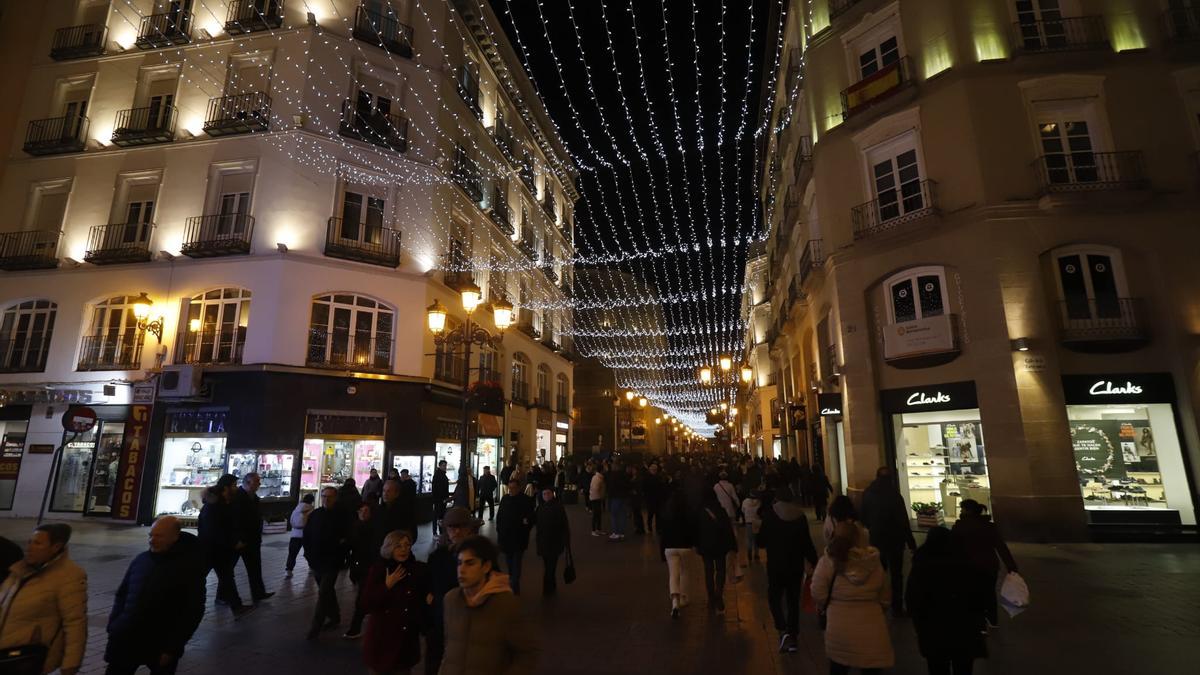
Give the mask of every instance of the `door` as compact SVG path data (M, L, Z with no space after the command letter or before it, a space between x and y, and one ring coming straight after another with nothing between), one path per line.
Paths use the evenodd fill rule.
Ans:
M865 79L899 61L900 55L898 44L898 40L895 36L891 36L881 42L877 45L865 51L860 54L860 79Z
M189 32L191 21L192 0L171 0L168 10L168 19L167 30L173 34Z
M1082 120L1070 121L1047 120L1039 125L1040 138L1047 181L1051 184L1064 185L1095 182L1099 180L1099 172L1088 123Z
M382 243L384 222L383 217L386 203L384 199L346 190L343 197L342 224L339 235L342 239L346 239L361 244L377 245Z
M151 96L149 101L146 126L147 130L163 130L169 128L173 111L174 94L162 94Z
M84 515L93 515L107 516L112 512L120 453L123 442L124 423L116 422L100 422L100 431L93 458L85 503Z
M106 364L124 363L132 352L138 337L137 319L130 305L97 306L95 315L93 335L99 337L98 362Z
M877 213L880 223L885 222L925 208L926 204L921 187L921 176L917 156L915 149L909 149L894 156L881 159L873 159L872 176L877 203Z
M1016 0L1015 4L1021 43L1028 49L1064 48L1068 43L1066 28L1058 0Z
M86 97L86 93L74 94L78 97L66 101L64 105L64 119L62 127L62 139L75 139L79 137L80 130L86 115L87 107L88 103Z
M1122 317L1121 296L1111 256L1098 253L1060 255L1057 261L1058 271L1067 319L1086 320L1094 318L1109 319Z
M125 224L121 229L120 244L124 247L131 247L141 244L147 244L149 234L153 221L155 202L151 199L141 201L131 201L127 204Z
M250 207L250 192L233 192L222 194L220 198L216 232L217 238L229 238L239 236L244 233L246 221L245 215L249 213Z

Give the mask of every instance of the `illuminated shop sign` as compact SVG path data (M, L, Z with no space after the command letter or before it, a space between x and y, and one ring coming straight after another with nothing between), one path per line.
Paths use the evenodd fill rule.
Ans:
M1172 376L1168 373L1160 373L1132 374L1111 374L1064 375L1062 379L1066 404L1145 403L1175 403L1176 397Z
M819 414L824 417L840 417L842 414L842 395L839 393L819 393L818 398Z
M883 410L887 413L906 413L918 411L939 411L978 408L978 402L974 383L969 381L900 389L884 390L880 392Z

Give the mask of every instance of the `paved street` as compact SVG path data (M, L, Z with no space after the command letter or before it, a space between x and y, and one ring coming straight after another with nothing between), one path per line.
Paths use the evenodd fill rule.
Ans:
M694 602L677 622L669 619L664 566L651 539L634 536L619 545L588 536L583 508L570 506L579 579L548 603L539 596L540 562L528 560L524 606L539 620L545 637L541 673L593 675L604 673L822 673L826 667L814 617L806 617L798 655L779 655L765 599L765 580L762 568L750 569L745 582L727 591L728 614L721 618L706 612L702 587L693 587ZM990 641L991 658L976 669L984 675L1054 673L1141 673L1168 674L1194 672L1194 646L1200 643L1200 548L1190 544L1134 545L1085 545L1015 545L1013 549L1032 588L1034 607L1014 620L1004 619ZM314 645L303 640L316 592L301 561L292 580L283 577L287 535L267 535L263 554L268 588L279 592L255 613L235 624L227 610L211 606L216 577L210 578L208 612L183 661L181 673L215 673L231 666L245 672L362 672L358 645L330 632ZM83 673L103 672L104 627L112 596L130 556L144 548L145 529L78 523L71 555L89 571L91 632ZM909 623L901 619L892 624L899 662L893 673L925 673ZM23 541L32 521L2 520L0 534ZM343 616L348 619L352 592L348 580L342 580ZM430 545L427 526L422 532L417 556L424 558ZM246 596L245 575L239 570L240 587ZM700 580L698 563L692 578Z

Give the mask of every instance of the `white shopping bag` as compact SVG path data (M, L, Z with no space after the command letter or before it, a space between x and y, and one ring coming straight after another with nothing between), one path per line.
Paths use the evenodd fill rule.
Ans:
M1015 617L1026 609L1029 604L1029 589L1023 578L1015 572L1009 572L1003 580L1000 591L1000 602L1010 617Z

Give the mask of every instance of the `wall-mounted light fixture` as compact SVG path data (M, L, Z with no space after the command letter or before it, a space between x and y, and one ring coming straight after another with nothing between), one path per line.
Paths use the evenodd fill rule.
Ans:
M1011 340L1011 346L1014 351L1025 352L1029 351L1031 347L1031 339L1023 337Z
M288 247L285 243L279 242L276 245L277 250L282 254L288 253Z
M149 299L146 293L142 292L135 300L133 304L133 309L134 315L137 320L137 329L143 333L148 332L154 334L157 340L161 342L163 333L163 318L159 317L153 320L149 320L150 312L153 301Z

